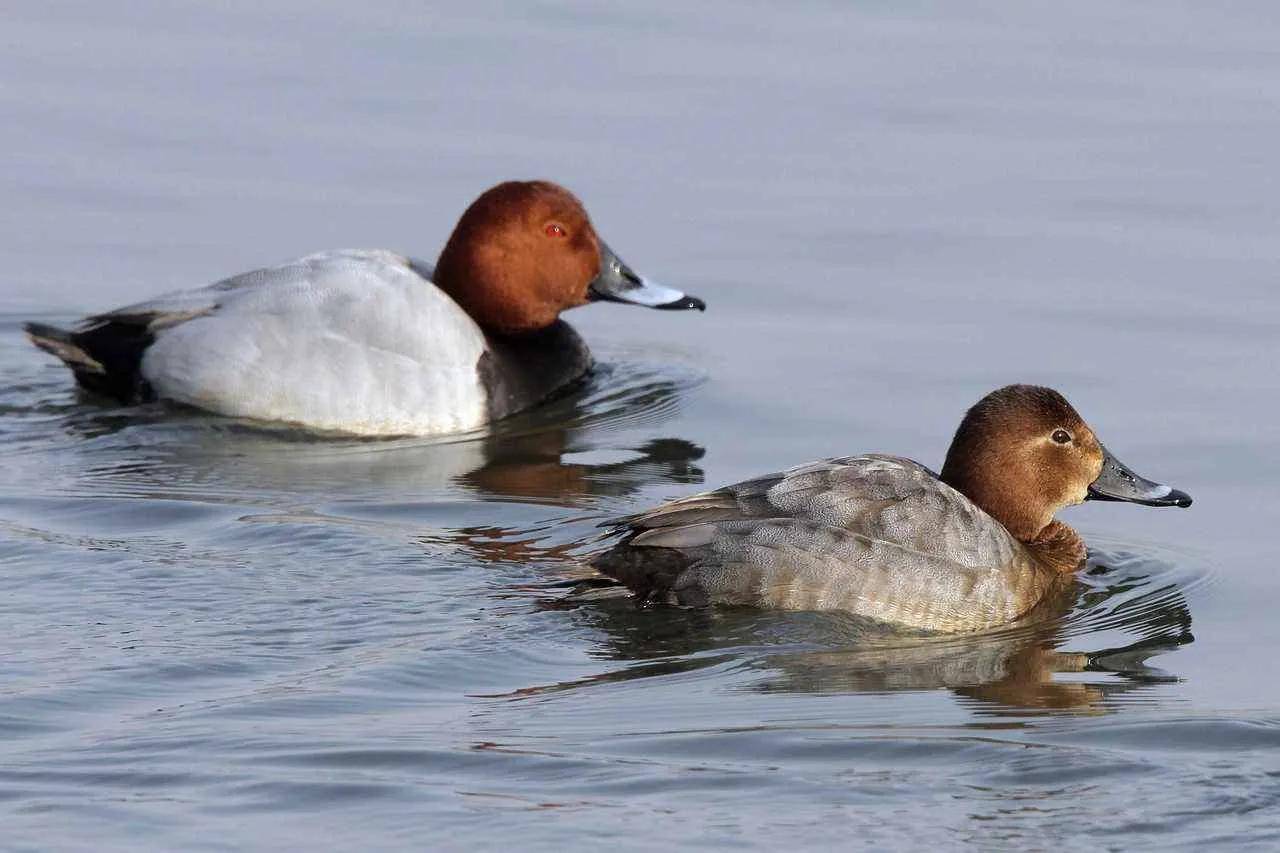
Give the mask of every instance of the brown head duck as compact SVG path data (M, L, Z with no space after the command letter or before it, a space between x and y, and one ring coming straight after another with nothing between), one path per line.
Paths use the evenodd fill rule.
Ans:
M1191 498L1184 492L1143 479L1118 461L1061 394L1044 386L1012 385L990 393L968 411L956 432L940 474L905 458L874 454L827 459L681 499L608 523L625 538L594 561L595 568L629 585L641 598L687 605L724 604L803 610L842 610L915 628L940 631L974 631L1014 621L1064 585L1085 560L1086 547L1078 533L1054 517L1060 509L1090 499L1124 501L1153 506L1190 506Z

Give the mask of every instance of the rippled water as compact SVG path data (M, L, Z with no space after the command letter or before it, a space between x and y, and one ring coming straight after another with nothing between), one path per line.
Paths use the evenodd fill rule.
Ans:
M930 4L677 5L645 11L576 3L420 11L404 4L134 4L14 3L6 9L0 70L0 558L0 847L18 849L166 849L645 846L971 846L977 849L1274 847L1280 840L1280 688L1270 676L1278 629L1271 536L1277 519L1280 220L1280 16L1270 5ZM706 298L700 317L597 306L571 314L602 365L574 394L482 433L443 440L325 441L160 406L124 411L76 395L64 370L21 339L22 320L56 321L321 248L367 244L433 255L469 198L498 178L540 175L560 179L583 196L604 236L637 268ZM937 466L963 408L1009 380L1059 386L1126 463L1197 498L1190 511L1093 504L1066 512L1094 549L1076 588L1020 624L974 637L913 637L840 615L642 608L590 582L582 559L602 546L599 521L662 499L827 455L886 450Z

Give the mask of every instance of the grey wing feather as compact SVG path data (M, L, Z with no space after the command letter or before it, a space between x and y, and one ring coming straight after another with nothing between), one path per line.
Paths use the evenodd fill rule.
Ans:
M1024 593L1039 597L1044 580L1039 574L1009 571L1018 567L967 568L947 559L830 525L786 518L696 524L643 531L603 565L606 571L633 586L640 566L623 555L638 557L645 552L682 555L678 566L660 560L661 576L639 577L641 587L685 604L715 603L797 610L841 610L888 622L943 631L974 630L1004 623L1020 615ZM623 566L623 572L607 570Z
M674 501L613 522L628 538L595 561L598 568L648 595L661 594L686 604L707 601L801 609L842 609L887 621L945 630L963 630L1003 623L1017 615L1020 585L1040 583L1037 573L1019 573L1026 559L1023 550L1001 525L922 465L902 458L876 454L828 459Z
M82 321L82 328L95 327L113 323L145 327L149 331L154 332L214 312L230 294L267 283L279 275L275 268L265 268L236 275L205 286L172 292L107 312L89 316Z
M996 521L962 495L939 480L934 472L911 460L886 455L871 454L822 460L751 480L668 502L645 512L619 519L611 525L635 532L678 527L682 525L761 519L794 519L833 527L975 568L1007 564L1019 550L1010 535ZM639 544L657 544L652 537Z
M768 490L785 477L786 473L776 473L759 478L673 500L645 511L608 520L600 526L618 529L642 530L704 522L766 517L778 514L768 501Z
M718 526L714 540L707 547L703 559L693 561L672 585L677 597L686 589L695 589L712 601L797 610L842 610L884 621L937 630L969 630L1005 623L1019 614L1021 598L1010 594L1010 577L999 567L965 568L943 558L832 526L789 519L763 522L735 522ZM1030 576L1018 583L1038 584L1038 576Z

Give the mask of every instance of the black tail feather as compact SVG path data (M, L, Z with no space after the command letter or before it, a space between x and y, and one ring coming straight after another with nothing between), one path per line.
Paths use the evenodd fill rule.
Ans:
M152 390L139 371L143 352L155 340L147 325L125 321L104 321L73 331L35 322L24 323L24 330L35 346L58 357L71 369L79 385L89 391L107 396L126 404L145 402L155 399Z
M691 562L689 556L675 549L652 547L637 548L625 541L596 556L590 561L590 565L601 573L625 585L642 601L653 600L664 601L679 577Z

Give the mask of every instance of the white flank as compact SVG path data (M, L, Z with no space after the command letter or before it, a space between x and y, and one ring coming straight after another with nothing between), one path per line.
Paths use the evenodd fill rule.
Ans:
M204 315L157 331L157 339L144 355L141 372L160 396L230 416L296 423L310 428L366 435L429 435L474 429L486 422L486 398L475 367L485 347L485 336L473 320L450 298L408 265L408 259L385 250L343 250L318 253L278 267L251 272L203 289L157 300L155 304L216 305Z

